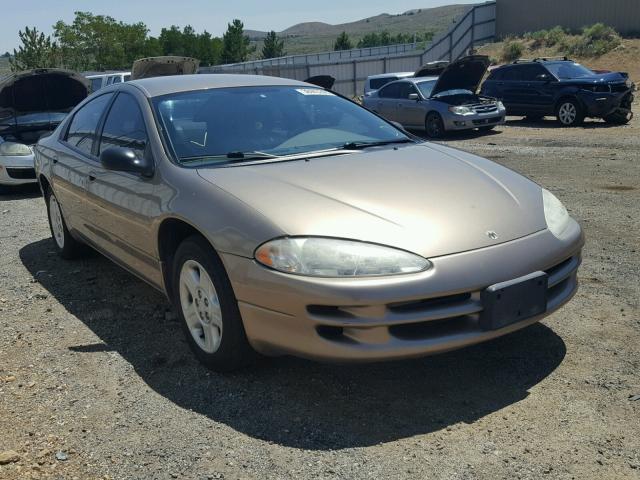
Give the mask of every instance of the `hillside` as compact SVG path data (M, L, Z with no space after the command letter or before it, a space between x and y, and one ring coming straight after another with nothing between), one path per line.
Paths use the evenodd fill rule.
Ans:
M0 57L0 75L2 75L10 72L9 61L10 60L6 57Z
M320 22L305 22L290 27L277 34L285 40L285 49L288 55L310 53L332 50L335 39L342 31L346 31L354 43L368 33L386 30L391 34L404 33L422 33L426 31L437 33L445 29L461 14L470 6L467 5L451 5L441 7L411 10L400 14L390 14L386 13L356 21L342 24L332 25ZM257 53L261 48L261 42L267 32L248 30L244 32L252 39L257 46Z
M574 60L592 69L602 69L628 72L631 79L640 84L640 39L623 39L621 45L608 53L597 57L589 57L569 56ZM504 44L503 42L498 42L485 45L479 48L478 53L489 56L495 60L500 59ZM528 49L523 54L523 58L531 58L563 55L556 49L544 48Z

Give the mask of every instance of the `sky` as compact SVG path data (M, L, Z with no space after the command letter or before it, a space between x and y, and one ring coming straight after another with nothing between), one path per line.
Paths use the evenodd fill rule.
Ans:
M206 30L217 36L221 36L230 20L240 18L247 29L280 31L300 22L319 21L333 24L349 22L384 13L401 13L410 9L425 8L455 3L462 4L479 3L483 0L372 0L347 2L343 0L302 1L298 0L124 0L0 0L0 54L15 49L19 44L18 31L27 26L34 26L46 34L52 34L52 25L60 19L68 23L74 19L74 11L82 10L111 16L128 23L143 21L150 30L151 35L158 35L161 28L173 24L181 26L190 24L198 31Z

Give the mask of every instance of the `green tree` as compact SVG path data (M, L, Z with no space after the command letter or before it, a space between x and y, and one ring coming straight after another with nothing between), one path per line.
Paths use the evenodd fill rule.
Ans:
M11 56L10 52L6 51L2 56L4 58L10 58Z
M284 41L279 39L278 38L275 31L269 31L265 38L262 50L262 58L265 59L281 57L285 56L286 54L284 50Z
M158 38L154 37L149 37L145 39L142 55L142 57L152 57L161 56L164 54L161 43Z
M246 61L251 53L255 52L255 46L251 47L249 37L244 35L244 24L238 19L234 19L232 23L228 24L228 28L224 35L222 40L223 46L221 59L223 63L236 63Z
M48 36L34 28L25 27L24 32L19 30L19 37L22 44L18 49L14 49L13 58L9 59L11 71L19 71L40 68L50 68L58 66L60 61L59 52L57 44Z
M344 50L348 50L353 48L353 45L348 35L344 30L337 38L334 45L334 49L335 51Z
M111 17L102 15L94 15L89 12L75 12L75 19L70 25L60 20L54 26L54 35L58 40L65 66L77 70L101 70L130 68L133 61L138 58L142 57L145 51L148 29L144 23L126 24Z
M163 55L174 55L181 56L185 55L185 50L183 34L178 26L173 25L169 28L162 28L159 38L158 38L162 48Z

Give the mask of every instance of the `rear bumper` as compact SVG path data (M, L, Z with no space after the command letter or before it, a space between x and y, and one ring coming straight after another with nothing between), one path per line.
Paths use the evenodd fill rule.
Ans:
M288 354L325 361L370 361L409 358L444 352L492 339L525 327L549 315L571 299L577 289L577 271L581 260L580 251L584 241L580 227L574 222L562 241L546 230L517 240L486 248L432 259L433 268L426 272L408 276L365 279L316 279L287 275L266 269L250 259L228 255L222 256L236 295L249 341L256 350L269 355ZM480 292L490 285L523 276L536 271L546 271L549 276L548 304L545 313L496 330L488 331L479 328L479 315L483 308Z
M36 183L36 178L34 166L34 155L29 155L27 156L0 156L0 185L18 185Z

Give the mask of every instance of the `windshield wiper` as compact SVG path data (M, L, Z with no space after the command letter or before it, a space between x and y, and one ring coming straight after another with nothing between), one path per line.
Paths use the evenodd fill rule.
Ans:
M404 139L392 140L383 141L369 142L348 142L342 145L342 149L349 150L355 150L367 148L372 147L394 144L410 143L414 143L414 141L408 138Z
M226 154L207 155L184 157L180 158L180 163L187 163L211 160L225 160L229 162L254 160L259 159L265 159L278 158L277 155L270 154L263 152L255 151L249 152L233 151Z

